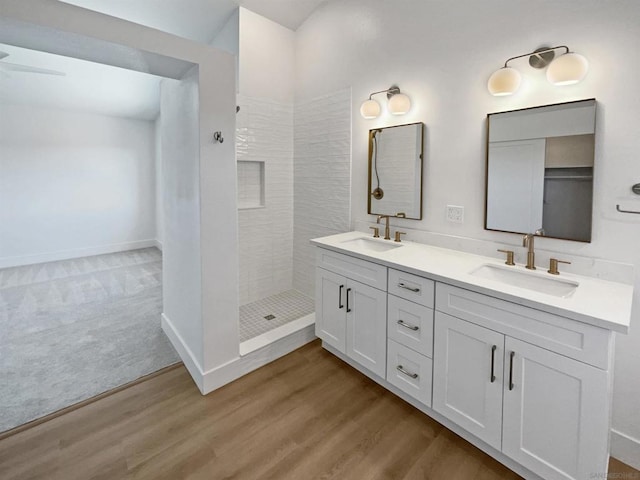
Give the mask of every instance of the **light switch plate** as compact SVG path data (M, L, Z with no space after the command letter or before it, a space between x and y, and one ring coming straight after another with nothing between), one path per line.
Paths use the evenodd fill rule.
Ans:
M464 223L464 206L446 205L446 218L448 222L459 223Z

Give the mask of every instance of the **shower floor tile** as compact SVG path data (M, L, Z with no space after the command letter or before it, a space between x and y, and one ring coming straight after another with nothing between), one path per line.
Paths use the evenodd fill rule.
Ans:
M314 312L315 307L313 299L295 290L289 290L242 306L240 306L240 323L239 327L240 343L248 340L285 324ZM274 316L270 321L264 317Z

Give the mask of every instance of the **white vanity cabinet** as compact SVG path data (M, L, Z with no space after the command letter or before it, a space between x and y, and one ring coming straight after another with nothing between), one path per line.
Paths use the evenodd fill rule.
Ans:
M408 243L394 249L382 240L352 243L365 237L357 231L317 240L316 299L316 333L327 349L389 389L456 432L526 478L542 478L546 480L580 480L608 471L614 330L623 331L630 315L632 288L582 277L579 289L566 302L551 298L546 303L540 294L518 296L505 293L467 273L478 269L479 258ZM350 255L344 244L364 250ZM588 317L580 313L588 305ZM418 258L419 269L412 264ZM599 301L590 303L595 294Z
M437 311L435 320L434 343L434 365L433 408L497 450L501 450L502 434L503 368L504 344L504 335Z
M393 385L427 406L431 406L432 386L433 321L434 287L435 283L431 280L394 269L389 269L387 327L388 343L386 380Z
M387 268L383 266L338 253L318 249L316 275L316 335L328 344L380 377L384 377L386 372Z
M570 345L574 347L573 355L599 363L599 353L585 350L585 345L600 345L606 350L608 345L605 330L444 284L437 284L435 318L433 408L518 463L546 479L583 479L596 472L606 472L608 459L609 371L566 356ZM548 341L558 343L557 349L564 350L563 355L527 342L539 337L540 341L548 334ZM448 314L456 312L460 319Z

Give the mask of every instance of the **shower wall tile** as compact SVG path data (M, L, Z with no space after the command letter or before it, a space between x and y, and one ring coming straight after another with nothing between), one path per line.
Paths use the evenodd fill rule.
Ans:
M309 243L310 239L350 230L351 140L351 92L350 88L306 101L296 102L294 113L294 199L293 283L294 288L313 298L315 291L315 259L313 247Z
M239 256L240 304L243 305L292 288L293 278L293 106L266 100L239 95L237 99L240 110L237 115L236 151L239 167L238 190L245 193L247 199L256 199L256 173L243 171L242 162L263 162L263 208L242 209L238 211L239 231Z

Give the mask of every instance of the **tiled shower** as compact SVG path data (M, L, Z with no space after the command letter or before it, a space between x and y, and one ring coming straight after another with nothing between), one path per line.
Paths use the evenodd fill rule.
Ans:
M239 95L236 138L238 179L240 343L314 313L314 258L309 239L348 230L350 222L351 116L351 89L344 90L291 105L268 100Z

